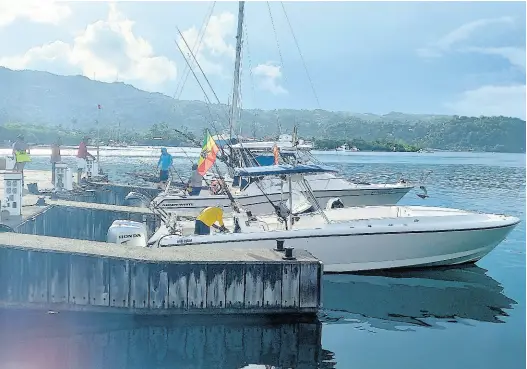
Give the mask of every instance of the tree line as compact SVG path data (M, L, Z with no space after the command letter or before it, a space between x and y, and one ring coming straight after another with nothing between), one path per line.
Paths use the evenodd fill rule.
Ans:
M27 142L36 145L49 145L59 140L61 145L73 146L79 144L83 137L88 136L96 143L98 136L100 145L107 145L123 143L141 146L187 146L195 147L202 139L204 133L196 134L185 129L182 135L165 123L155 124L148 130L143 132L137 131L124 130L118 134L112 129L102 128L98 130L94 128L85 130L65 128L61 126L32 125L16 123L11 123L0 126L0 136L5 141L14 141L18 135L22 134ZM311 137L316 149L325 150L332 150L344 144L357 148L362 151L418 151L420 147L397 141L381 140L368 141L361 139L332 139ZM273 138L272 135L266 138Z
M346 116L322 111L313 118L313 112L286 110L277 128L276 115L271 122L268 112L262 112L258 116L242 113L243 134L259 138L269 138L276 137L280 131L290 133L296 124L300 136L314 141L317 149L330 150L344 144L357 147L360 151L417 151L422 148L456 151L525 152L526 125L524 120L502 116L490 117L394 115L388 120L383 120L376 116L370 120L350 114ZM134 145L194 146L194 141L201 142L206 121L200 123L196 122L191 124L170 124L163 122L153 124L146 128L130 128L125 126L117 132L115 125L101 124L99 132L94 125L81 130L77 124L73 126L13 123L0 124L0 140L14 140L19 133L25 134L26 141L39 144L50 144L59 137L64 145L76 145L86 133L94 139L100 136L102 145L119 141ZM180 135L174 128L183 131L187 137ZM220 133L211 130L213 134Z

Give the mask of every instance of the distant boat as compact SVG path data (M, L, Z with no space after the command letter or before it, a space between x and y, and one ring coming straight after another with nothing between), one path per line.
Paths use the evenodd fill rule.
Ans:
M127 143L123 142L110 142L109 145L111 147L128 147L129 145Z
M360 151L359 149L354 146L351 149L347 144L343 144L335 149L336 151L341 152L356 152Z

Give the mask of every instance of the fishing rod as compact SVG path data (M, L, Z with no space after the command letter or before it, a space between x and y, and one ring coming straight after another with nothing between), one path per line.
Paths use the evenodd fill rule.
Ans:
M191 142L197 146L202 146L200 145L203 144L198 141L193 137L190 134L186 133L174 128L173 130L177 133L181 135ZM224 157L220 157L219 159L224 162L226 163L226 159ZM228 156L230 155L225 155Z
M193 166L195 164L192 160L188 155L184 149L182 149L183 152L185 156L189 161ZM202 176L203 179L207 185L208 186L210 187L210 184L204 176Z
M185 182L182 177L181 177L179 173L175 168L173 162L171 165L172 172L175 172L177 176L183 185Z

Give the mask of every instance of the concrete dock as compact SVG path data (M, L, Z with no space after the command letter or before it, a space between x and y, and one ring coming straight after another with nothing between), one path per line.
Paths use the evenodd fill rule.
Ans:
M22 217L13 217L3 222L11 226L16 232L0 233L0 308L137 314L142 315L217 314L315 316L321 305L321 281L323 270L322 263L304 250L293 250L294 259L286 258L284 252L266 249L239 249L221 250L204 246L151 249L106 243L106 233L113 221L118 219L139 221L146 224L150 235L159 227L159 220L146 208L49 199L45 196L45 203L38 206L39 196L26 193L23 198ZM26 184L33 182L30 172L26 177Z
M56 237L95 241L105 242L108 229L114 221L119 219L136 221L146 224L151 236L160 225L160 221L152 212L144 208L108 205L59 200L52 200L46 199L47 206L33 206L31 213L25 215L13 228L19 233Z
M90 235L98 231L88 224L95 221L101 227L105 228L103 234L115 219L128 219L147 223L151 231L160 225L156 222L154 215L145 207L124 206L125 202L124 198L130 191L137 190L139 187L115 185L98 185L97 190L78 192L64 193L61 199L51 200L49 194L34 195L28 192L26 187L22 201L22 216L5 219L0 219L0 222L16 229L20 224L29 219L29 224L20 229L21 233L25 233L64 237L68 237L104 241L99 237L86 236L80 231L76 236L68 235L63 222L67 222L70 230L83 226ZM51 183L51 173L44 171L35 171L27 170L24 174L26 184L37 183L39 190L51 190L53 187ZM39 232L34 228L35 222L59 218L62 222L50 221L46 224L41 224ZM155 195L159 190L150 188L140 190L150 195ZM4 182L0 176L0 195L4 193ZM36 205L43 196L46 205ZM49 212L47 217L37 216L43 211ZM50 210L47 206L58 207L63 210ZM107 216L106 222L100 217ZM70 218L73 214L76 218ZM54 232L50 229L55 227ZM41 227L49 227L45 229Z
M133 186L129 185L108 183L90 182L87 190L82 193L63 194L59 194L62 199L80 202L84 202L122 206L136 206L136 203L125 199L130 192L140 192L151 198L155 198L161 191L160 189L148 187ZM145 207L148 205L140 201L137 205Z
M322 263L305 251L295 250L295 260L285 260L282 252L262 249L248 250L220 250L206 247L184 247L161 249L126 247L106 243L0 232L0 307L39 309L59 311L84 311L163 315L186 314L299 314L315 315L320 306Z

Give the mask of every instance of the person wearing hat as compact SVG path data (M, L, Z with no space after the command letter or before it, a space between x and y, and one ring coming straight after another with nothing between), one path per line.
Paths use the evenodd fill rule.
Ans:
M77 183L80 184L81 180L82 173L86 170L87 166L87 164L86 159L89 157L95 160L94 156L88 152L87 147L89 143L90 139L88 136L84 136L80 143L78 148L77 159Z
M173 163L173 159L171 154L169 154L166 148L161 148L161 153L160 157L158 161L158 167L160 171L158 188L164 189L166 185L169 178L169 171Z
M22 186L24 186L24 176L23 171L26 163L31 161L30 154L29 145L24 141L24 136L20 134L17 138L12 147L12 154L15 160L14 170L22 173Z
M190 196L198 196L200 193L202 189L202 182L203 178L199 172L198 171L198 165L193 163L191 176L190 178L187 185L188 186L187 190Z

